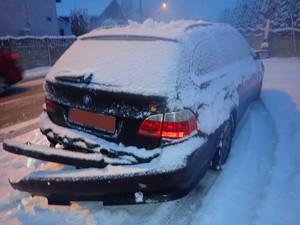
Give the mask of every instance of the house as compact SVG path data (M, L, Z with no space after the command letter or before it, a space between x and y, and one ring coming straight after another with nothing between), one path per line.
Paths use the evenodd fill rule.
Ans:
M71 30L71 26L69 22L69 17L58 17L57 19L58 23L59 33L61 36L69 36L73 35Z
M117 0L112 0L101 14L100 16L94 16L90 17L90 30L94 29L98 27L112 25L123 24L127 24L128 22L128 18L125 17Z
M35 36L54 35L59 35L56 7L56 3L62 0L0 0L0 36L8 36L6 35L17 36L31 35Z

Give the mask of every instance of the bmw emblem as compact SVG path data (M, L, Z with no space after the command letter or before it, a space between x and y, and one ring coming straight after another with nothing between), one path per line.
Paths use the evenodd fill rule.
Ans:
M90 105L92 101L92 100L90 96L86 94L86 95L83 96L83 100L86 105Z

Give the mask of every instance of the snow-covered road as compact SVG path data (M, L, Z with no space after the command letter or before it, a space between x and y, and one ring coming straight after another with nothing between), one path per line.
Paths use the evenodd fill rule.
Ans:
M45 199L38 197L31 198L28 194L15 191L8 185L7 177L22 176L35 169L58 169L60 165L38 161L15 155L0 150L0 224L127 224L217 224L277 224L298 225L300 220L300 118L300 58L285 59L273 58L264 61L266 69L264 87L261 99L253 104L240 123L235 136L231 154L226 165L221 173L209 172L199 184L197 188L186 197L176 201L159 204L128 206L114 206L104 207L98 202L76 202L71 206L48 206ZM29 141L37 143L44 143L45 139L39 134L38 129L16 138L21 141Z

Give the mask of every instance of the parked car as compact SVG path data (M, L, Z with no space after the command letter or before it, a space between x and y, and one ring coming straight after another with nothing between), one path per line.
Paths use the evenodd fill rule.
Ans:
M47 75L45 85L46 98L44 111L41 117L40 129L51 143L50 147L22 144L7 139L4 143L4 150L36 158L76 166L62 171L32 173L19 181L10 182L15 189L29 192L33 195L45 196L50 204L67 204L71 201L91 200L102 201L106 204L152 203L177 199L184 196L195 187L209 168L219 170L228 158L235 129L249 105L260 96L263 74L262 63L252 51L242 36L234 29L227 25L196 21L179 21L168 24L157 23L147 20L144 25L130 24L125 27L98 29L80 37L64 54Z
M19 67L18 62L19 55L17 53L13 54L3 51L0 48L0 94L4 92L9 86L21 80L22 78L22 69Z

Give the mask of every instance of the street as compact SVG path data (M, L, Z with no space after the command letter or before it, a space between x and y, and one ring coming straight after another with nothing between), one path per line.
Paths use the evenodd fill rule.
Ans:
M23 82L12 86L5 92L0 96L0 141L2 141L6 138L12 138L19 135L38 127L38 118L42 111L42 106L44 102L44 97L43 84L44 78L40 79L34 80L33 81ZM15 124L22 125L20 128Z

